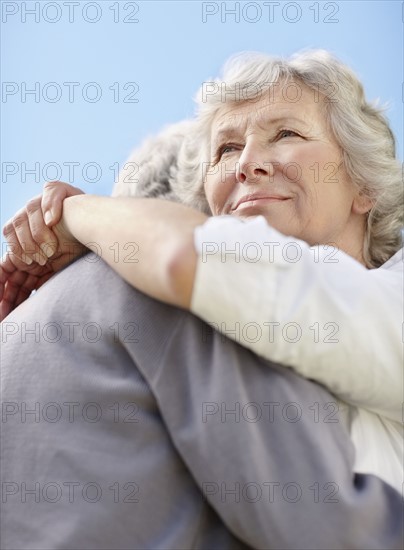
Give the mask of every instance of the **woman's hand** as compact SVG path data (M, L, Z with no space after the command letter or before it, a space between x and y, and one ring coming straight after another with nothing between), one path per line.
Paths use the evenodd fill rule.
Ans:
M43 194L29 201L25 207L16 213L14 217L5 224L3 232L8 244L8 251L0 263L0 315L1 321L11 311L27 298L33 290L37 289L55 273L84 252L87 248L74 238L61 221L64 199L84 192L64 182L49 182L45 184Z
M62 216L64 198L84 193L79 189L63 182L54 181L44 184L43 194L31 199L26 206L16 213L13 218L6 223L3 229L3 233L6 238L9 248L8 252L12 261L16 260L16 265L20 266L22 262L30 266L34 261L42 266L46 264L49 258L59 258L78 241L62 227L57 225Z

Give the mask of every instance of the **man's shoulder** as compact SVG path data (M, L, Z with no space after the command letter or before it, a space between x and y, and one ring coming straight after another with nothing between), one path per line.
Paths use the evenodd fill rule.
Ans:
M91 253L80 258L57 273L7 317L4 321L38 320L43 322L45 319L75 317L88 318L99 317L103 311L118 311L129 299L136 290L131 287L100 258Z
M82 294L84 296L92 295L101 291L106 292L110 289L121 287L126 292L130 287L112 268L99 257L89 252L64 268L64 269L57 273L39 289L37 293L50 292L73 292Z

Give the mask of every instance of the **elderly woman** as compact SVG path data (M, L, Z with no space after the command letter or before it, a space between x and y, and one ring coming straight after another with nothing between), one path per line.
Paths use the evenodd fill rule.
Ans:
M128 282L153 298L187 309L263 357L276 361L328 387L337 397L356 449L355 472L375 474L401 492L403 451L401 412L403 396L402 349L403 271L400 230L403 224L402 182L393 136L381 111L367 102L361 85L351 71L324 51L300 53L287 61L257 54L238 56L226 65L222 78L203 85L199 94L199 109L179 152L177 168L171 170L172 198L179 198L185 205L156 198L110 198L85 195L68 185L53 182L46 185L43 197L32 201L3 230L14 253L2 262L3 315L52 274L85 249L85 243L97 243L96 252Z

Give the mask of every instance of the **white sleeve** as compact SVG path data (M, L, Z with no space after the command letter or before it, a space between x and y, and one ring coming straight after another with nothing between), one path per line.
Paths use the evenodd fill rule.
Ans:
M269 226L263 216L257 216L244 222L229 215L211 218L195 230L194 241L198 259L191 306L191 311L221 332L264 358L293 368L304 377L312 379L328 387L330 391L348 403L371 410L385 417L401 422L401 411L403 400L403 270L374 269L369 270L348 255L332 247L320 246L310 247L306 242L285 236Z

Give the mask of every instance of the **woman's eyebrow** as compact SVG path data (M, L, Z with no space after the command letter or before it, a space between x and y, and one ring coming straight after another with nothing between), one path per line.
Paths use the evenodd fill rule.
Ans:
M213 142L216 143L235 135L235 134L240 133L238 128L234 126L229 126L221 128L216 132L214 133L214 137Z
M308 128L308 123L304 119L291 115L277 116L273 117L263 114L259 116L258 115L256 120L257 124L264 127L270 125L281 123L295 122Z
M214 151L218 149L220 145L227 141L231 139L242 139L243 133L238 125L231 125L222 127L218 131L213 134L211 142L211 150Z

